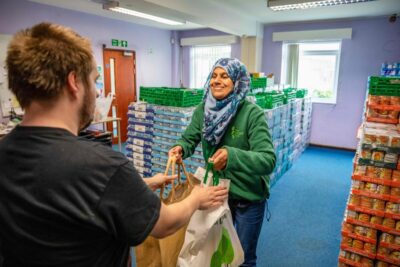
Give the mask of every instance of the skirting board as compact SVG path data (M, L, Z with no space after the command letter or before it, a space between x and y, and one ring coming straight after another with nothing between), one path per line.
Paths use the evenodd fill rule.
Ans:
M316 147L327 148L336 149L349 151L354 152L356 151L356 149L341 147L331 146L319 144L310 143L309 145L312 146Z

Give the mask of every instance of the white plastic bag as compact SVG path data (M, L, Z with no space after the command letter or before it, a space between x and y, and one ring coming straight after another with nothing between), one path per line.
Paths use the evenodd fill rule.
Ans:
M190 221L186 231L185 240L179 256L177 266L182 267L201 267L208 266L212 267L231 266L238 266L244 262L244 253L241 244L234 226L231 214L227 200L219 208L212 210L199 210L195 212ZM230 180L224 179L220 179L220 184L229 188ZM208 179L210 182L212 179Z
M96 98L96 105L95 112L94 121L99 121L104 119L108 117L108 114L112 103L113 97L113 96L110 92L107 97L100 96Z

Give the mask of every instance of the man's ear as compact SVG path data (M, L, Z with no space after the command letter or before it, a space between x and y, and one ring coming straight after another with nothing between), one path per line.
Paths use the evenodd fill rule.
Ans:
M78 83L78 79L77 75L75 71L72 71L68 74L67 79L67 90L72 96L76 97L79 91Z

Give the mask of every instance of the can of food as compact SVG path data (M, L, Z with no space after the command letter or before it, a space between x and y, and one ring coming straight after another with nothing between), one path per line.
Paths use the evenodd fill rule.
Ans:
M364 245L363 250L369 253L371 253L375 254L376 252L376 246L374 244L370 243L366 243L368 242L364 243Z
M395 228L395 224L396 224L395 220L394 220L390 218L384 218L383 221L382 225L387 227L395 229L393 228Z
M343 230L347 232L352 233L354 229L354 226L352 224L348 223L344 223L343 226Z
M369 117L376 118L378 117L378 113L376 109L368 108L367 115Z
M363 143L366 144L374 144L376 141L377 136L374 134L366 133L364 134Z
M400 170L393 170L392 175L392 180L398 182L400 182Z
M390 147L394 147L396 148L400 147L400 137L396 136L393 136L392 138L391 136Z
M376 144L378 145L387 146L389 143L389 136L383 135L378 135L376 140Z
M354 172L355 175L365 176L366 175L366 171L367 167L364 165L356 165Z
M391 101L391 97L389 96L380 96L380 104L383 105L390 105Z
M372 204L373 202L371 198L363 196L361 196L360 201L360 206L361 206L365 208L371 209L372 208Z
M358 217L358 213L354 211L349 210L345 211L347 212L347 217L350 218L357 219Z
M369 214L361 213L360 213L358 217L358 218L359 221L368 222L366 223L370 222L370 216Z
M366 169L366 176L367 176L371 178L377 177L375 176L376 174L376 167L372 166L367 166Z
M374 265L373 260L370 259L366 257L363 257L361 260L361 265L364 267L374 267Z
M361 158L366 159L371 159L372 153L370 149L362 149L361 152Z
M377 161L384 161L385 157L385 152L381 151L373 151L372 154L372 160Z
M380 97L375 95L369 95L368 98L368 102L369 104L378 105L380 104Z
M399 208L397 203L389 202L386 203L385 212L392 213L398 213L398 208Z
M373 204L372 205L372 209L379 211L384 211L385 209L385 201L378 199L374 199L372 200Z
M392 243L394 242L394 236L390 234L384 232L384 233L381 234L380 239L381 242Z
M384 162L389 163L397 163L398 161L398 155L395 153L386 153L384 156Z
M358 195L350 195L349 203L352 205L359 206L360 204L360 198L362 198Z
M392 258L392 259L398 261L396 260L400 260L400 251L393 251L391 252L389 257Z
M399 231L400 231L400 221L397 221L395 227L396 230Z
M353 253L352 254L350 258L351 260L357 263L361 262L361 256L357 254ZM354 241L353 242L354 244Z
M342 239L342 244L350 247L352 246L353 239L352 238L343 236Z
M388 114L388 118L391 119L397 119L399 114L399 111L389 111Z
M385 185L379 185L377 189L377 193L381 194L385 194L389 195L390 193L390 187Z
M394 196L400 197L400 188L394 187L392 187L390 191L390 194Z
M376 184L367 182L365 185L365 186L364 190L369 192L376 193L378 189L378 185Z
M384 247L378 247L378 254L380 254L384 256L388 256L389 254L389 249L388 249Z
M375 229L369 228L365 228L367 229L366 232L366 237L373 239L375 239L376 241L377 237L377 230Z
M400 106L400 97L398 96L391 96L390 99L390 105L393 105Z
M381 168L382 170L380 174L379 178L386 180L391 180L392 178L392 170L390 169L385 168Z
M389 264L387 263L382 261L378 261L375 266L378 267L389 267Z
M390 111L384 110L376 110L377 113L379 118L383 118L384 119L388 118L389 112Z
M370 223L375 224L381 225L383 221L383 218L378 216L371 216ZM384 204L382 205L384 206ZM384 209L384 207L382 208Z

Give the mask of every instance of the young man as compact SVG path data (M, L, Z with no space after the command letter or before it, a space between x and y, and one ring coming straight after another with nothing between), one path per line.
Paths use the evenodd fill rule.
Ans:
M195 187L189 197L179 203L167 206L163 205L160 200L150 189L123 155L99 144L76 137L79 131L89 125L93 117L96 95L95 84L98 74L89 41L67 28L55 24L41 23L16 34L9 45L6 62L8 70L9 86L25 111L24 120L10 134L0 141L0 242L5 266L126 266L129 246L140 244L149 235L160 238L173 233L186 223L196 209L204 209L220 205L227 196L227 189L219 187L202 188ZM158 175L148 180L151 184L161 184L172 178Z

